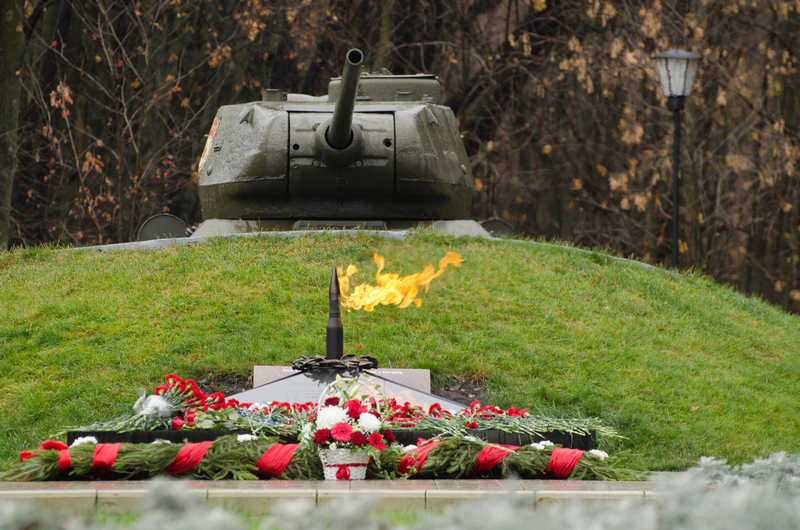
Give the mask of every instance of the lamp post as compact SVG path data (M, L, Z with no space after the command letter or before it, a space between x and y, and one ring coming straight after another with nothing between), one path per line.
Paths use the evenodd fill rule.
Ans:
M667 108L674 112L673 173L673 267L677 269L679 262L679 241L678 228L679 206L679 190L680 140L681 121L680 112L684 107L684 99L690 92L699 64L700 55L687 52L678 48L652 56L656 62L664 95L668 97Z

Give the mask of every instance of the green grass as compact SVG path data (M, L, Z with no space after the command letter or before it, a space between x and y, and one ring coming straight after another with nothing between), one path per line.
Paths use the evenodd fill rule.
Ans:
M323 354L331 267L357 264L361 281L374 279L373 252L387 256L387 271L408 274L440 259L449 249L460 253L466 262L434 281L420 308L379 307L372 313L344 312L345 351L377 356L383 366L431 369L434 379L456 374L486 383L493 405L531 408L568 415L598 415L627 438L603 442L607 450L632 449L654 470L684 468L705 454L738 462L777 451L800 451L799 319L761 301L745 297L696 273L674 274L563 247L531 243L497 242L419 234L400 242L366 236L335 237L313 234L297 239L267 238L219 239L203 245L108 253L31 248L0 253L0 460L6 467L18 454L65 427L110 418L132 409L136 387L154 388L169 373L200 379L210 373L250 375L254 364L288 364L301 355Z

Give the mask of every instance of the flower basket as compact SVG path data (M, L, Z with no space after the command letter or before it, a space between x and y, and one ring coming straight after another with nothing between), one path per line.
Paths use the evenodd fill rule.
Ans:
M323 466L325 480L364 480L366 475L367 467L370 460L370 455L365 451L359 451L351 455L351 449L324 449L320 448L319 453Z

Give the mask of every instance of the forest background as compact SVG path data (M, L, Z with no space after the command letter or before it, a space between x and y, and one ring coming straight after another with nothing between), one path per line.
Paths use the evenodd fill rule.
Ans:
M140 224L151 215L167 211L193 224L201 220L197 191L197 166L217 107L257 100L265 87L316 95L325 94L330 77L340 75L344 54L352 47L363 49L373 70L387 68L396 74L433 73L440 77L444 102L456 113L475 175L473 218L501 217L523 235L563 240L665 265L671 261L672 116L666 107L652 55L677 46L702 55L699 73L683 114L679 250L682 264L795 311L800 311L798 275L800 123L798 61L800 50L800 0L266 0L5 0L0 23L0 247L49 243L84 245L134 240Z

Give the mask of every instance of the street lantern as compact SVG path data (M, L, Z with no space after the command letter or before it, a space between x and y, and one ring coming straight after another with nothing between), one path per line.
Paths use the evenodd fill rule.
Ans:
M679 196L678 192L680 151L680 135L681 123L680 112L684 107L685 97L690 93L699 64L700 55L676 49L654 55L659 74L663 92L668 98L667 108L673 112L674 117L673 172L673 267L677 269L679 262L679 238L678 234Z

